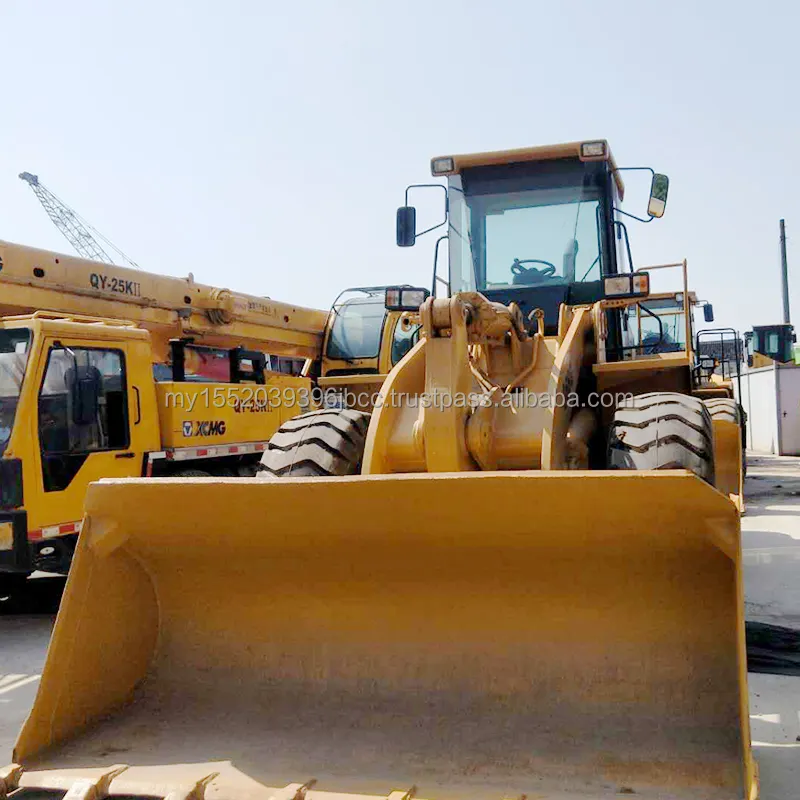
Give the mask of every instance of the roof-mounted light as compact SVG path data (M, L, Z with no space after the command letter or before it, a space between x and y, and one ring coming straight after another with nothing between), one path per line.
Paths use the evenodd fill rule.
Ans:
M607 145L605 141L599 141L581 142L580 151L581 159L605 159L607 154Z
M452 157L440 157L432 159L431 164L431 171L434 176L439 175L445 175L455 172L454 161Z

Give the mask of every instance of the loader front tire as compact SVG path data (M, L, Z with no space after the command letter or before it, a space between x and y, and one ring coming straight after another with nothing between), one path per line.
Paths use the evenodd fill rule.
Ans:
M285 422L272 437L260 463L258 476L263 479L290 477L340 476L359 474L370 417L368 413L352 410L325 409L304 414Z
M710 412L700 399L677 393L659 392L635 396L632 401L617 408L609 432L607 465L609 469L642 470L687 469L712 485L714 481L713 425Z

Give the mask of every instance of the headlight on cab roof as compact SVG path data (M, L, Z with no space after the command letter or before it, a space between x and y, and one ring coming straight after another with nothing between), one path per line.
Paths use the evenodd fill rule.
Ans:
M606 141L599 141L581 142L580 151L581 158L588 159L601 159L606 157Z
M431 164L431 171L433 175L444 175L452 173L455 171L454 165L454 161L452 157L441 157L432 159Z

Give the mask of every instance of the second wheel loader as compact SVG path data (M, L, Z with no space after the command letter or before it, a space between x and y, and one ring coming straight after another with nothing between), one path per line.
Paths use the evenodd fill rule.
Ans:
M685 264L671 265L683 278L670 292L650 291L659 269L634 270L619 245L622 181L605 142L595 141L433 160L433 173L448 178L449 296L425 299L406 287L386 293L390 306L420 313L420 339L389 373L374 410L328 409L297 417L276 433L257 480L105 480L89 487L83 530L34 706L14 749L18 765L5 771L6 789L61 790L84 796L330 799L343 798L594 798L619 796L753 800L758 788L749 740L736 470L741 462L737 422L715 425L694 366ZM660 217L666 200L666 178L655 176L649 213ZM407 206L397 218L400 244L414 240ZM665 327L662 311L670 297L677 325Z

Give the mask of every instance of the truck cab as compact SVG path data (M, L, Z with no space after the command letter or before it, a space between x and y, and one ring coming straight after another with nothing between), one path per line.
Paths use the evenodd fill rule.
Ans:
M283 421L311 407L310 379L273 372L265 355L239 347L227 349L196 346L182 340L173 340L171 364L162 363L149 331L131 322L39 311L32 315L0 318L0 596L11 593L33 570L67 573L81 527L87 485L104 478L195 475L233 476L254 474L269 438Z
M158 450L160 442L149 334L133 325L105 320L100 324L39 312L33 315L0 319L0 469L3 489L0 505L0 573L26 576L33 567L58 572L70 560L80 527L87 484L104 477L127 477L141 474L143 452Z

